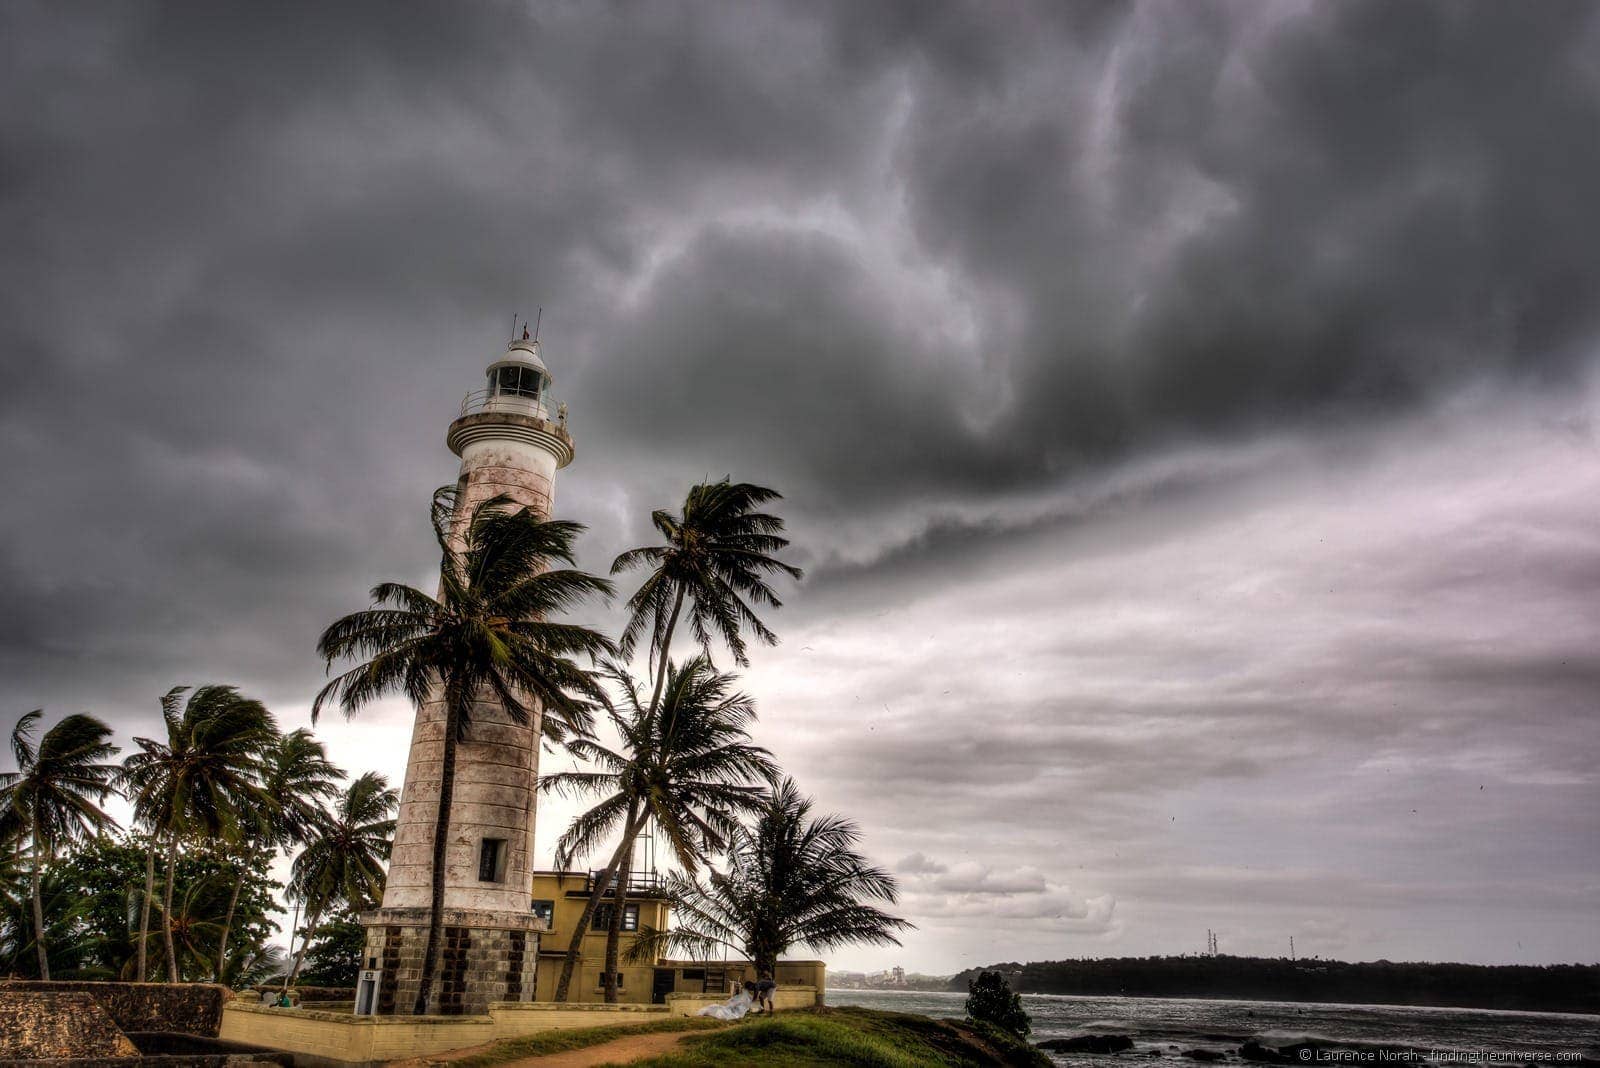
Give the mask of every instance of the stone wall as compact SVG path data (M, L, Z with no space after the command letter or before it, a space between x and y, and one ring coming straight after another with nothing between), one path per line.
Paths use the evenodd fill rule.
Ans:
M430 1015L482 1015L493 1003L531 1000L533 993L541 922L530 913L514 917L446 908L439 964L433 982ZM383 1016L412 1014L418 989L428 933L426 909L384 909L362 914L367 937L363 955L364 962L376 961L381 974L378 991L377 1014Z
M50 992L21 993L0 991L0 1053L13 1058L106 1058L136 1056L138 1051L90 995L80 993Z
M0 980L0 993L88 994L122 1032L176 1032L214 1037L218 1034L223 1004L233 996L224 987L208 984L184 984Z

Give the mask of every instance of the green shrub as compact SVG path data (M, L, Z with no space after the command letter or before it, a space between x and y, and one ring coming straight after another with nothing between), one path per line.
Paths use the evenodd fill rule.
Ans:
M998 972L985 971L969 983L969 994L965 1006L967 1015L974 1020L991 1024L1019 1037L1026 1037L1031 1030L1031 1022L1020 1001L1020 996L1011 990L1005 978Z

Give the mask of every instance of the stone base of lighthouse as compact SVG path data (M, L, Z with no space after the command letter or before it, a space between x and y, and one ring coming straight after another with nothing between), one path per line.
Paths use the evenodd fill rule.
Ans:
M534 915L446 908L444 914L439 956L427 1013L431 1015L482 1015L493 1002L533 1001L540 932L546 929L543 921ZM378 1015L413 1015L428 937L430 912L427 908L382 908L363 913L359 919L367 931L362 963L366 970L379 973L374 1010Z

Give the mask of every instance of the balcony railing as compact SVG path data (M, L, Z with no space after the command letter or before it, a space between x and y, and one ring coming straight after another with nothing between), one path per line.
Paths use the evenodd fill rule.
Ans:
M549 422L553 422L564 428L567 424L567 406L546 395L538 398L510 393L495 393L488 389L481 389L468 393L464 398L461 408L461 416L483 412L504 412L524 415Z
M628 896L660 896L665 894L665 881L658 872L629 872L626 882ZM583 892L585 895L592 894L595 887L605 880L605 870L592 870L588 875ZM606 886L605 896L615 896L616 885L619 881L614 877Z

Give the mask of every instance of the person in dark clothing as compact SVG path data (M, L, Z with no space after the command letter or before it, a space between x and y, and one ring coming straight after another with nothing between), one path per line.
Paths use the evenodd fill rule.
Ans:
M777 985L770 975L766 975L754 984L754 995L757 1007L763 1007L768 1014L774 1013L773 993Z

